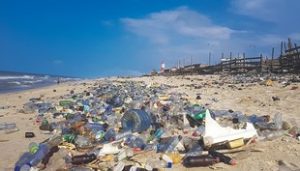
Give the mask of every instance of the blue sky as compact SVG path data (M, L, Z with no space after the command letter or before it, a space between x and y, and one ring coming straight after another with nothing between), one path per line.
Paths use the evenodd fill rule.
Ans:
M199 63L207 63L208 52L212 52L213 64L219 60L222 52L228 55L230 51L236 54L244 52L249 56L256 56L262 53L269 57L273 46L278 54L280 42L290 36L295 42L300 43L300 25L297 14L300 9L300 0L150 0L138 0L82 1L46 0L10 1L0 0L0 70L18 71L88 77L119 75L134 75L147 73L154 69L159 69L160 62L164 61L167 67L174 66L178 60L185 61L188 65L192 56L193 61Z

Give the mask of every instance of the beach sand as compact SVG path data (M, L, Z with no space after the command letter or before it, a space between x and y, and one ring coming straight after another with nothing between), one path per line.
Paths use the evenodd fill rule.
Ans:
M285 87L281 84L275 81L272 86L259 85L258 83L236 84L216 84L216 81L220 83L224 82L223 77L207 75L205 76L181 76L165 77L161 76L149 77L125 78L111 78L111 80L122 80L143 81L148 84L155 83L164 84L176 86L169 91L183 92L187 94L189 99L202 105L206 104L210 109L231 109L235 111L240 111L245 114L249 115L253 114L274 116L277 113L281 113L284 120L291 124L300 126L300 88L291 91L291 87L300 87L300 83L293 83ZM33 97L42 97L45 101L57 102L63 94L69 94L70 90L74 90L76 94L83 91L98 81L89 80L86 85L77 82L67 83L41 88L12 93L0 94L0 122L15 122L20 131L6 135L2 130L0 133L0 170L11 170L21 154L27 150L29 142L41 142L51 136L41 132L35 122L36 113L29 114L19 113L19 111L28 100ZM283 166L279 166L278 161L282 160L289 168L294 169L300 168L300 142L294 138L286 136L275 140L259 142L250 145L262 152L253 152L247 151L230 155L238 160L237 166L231 166L221 163L217 164L211 167L187 169L177 164L172 170L210 170L214 169L219 170L251 170L255 171L262 170L270 170L275 171L283 168ZM35 133L36 137L28 139L23 136L26 131L31 131ZM272 96L277 96L281 99L277 101L272 101ZM200 95L201 99L196 101L196 95ZM153 157L145 155L142 157ZM49 167L44 170L51 170Z

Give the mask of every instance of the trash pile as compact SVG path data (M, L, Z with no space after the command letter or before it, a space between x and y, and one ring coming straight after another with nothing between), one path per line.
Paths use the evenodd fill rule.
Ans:
M272 119L268 116L244 115L240 112L235 112L231 110L212 110L191 102L184 94L169 92L170 87L156 84L148 85L141 82L115 82L105 81L107 82L90 88L84 92L76 94L72 91L56 104L45 102L41 99L34 98L24 105L23 113L37 113L36 121L40 130L51 134L50 138L40 143L30 143L29 148L19 159L15 165L15 171L41 170L45 169L54 170L49 163L58 158L63 158L63 165L55 169L64 170L82 171L97 170L114 170L118 171L127 170L158 170L162 168L172 168L180 164L186 167L205 167L221 162L231 165L236 165L238 161L218 151L222 149L232 149L242 147L257 140L271 140L287 133L299 138L299 127L290 128L282 119L282 115L278 114ZM2 127L13 127L13 125L6 125ZM60 165L54 161L56 167Z

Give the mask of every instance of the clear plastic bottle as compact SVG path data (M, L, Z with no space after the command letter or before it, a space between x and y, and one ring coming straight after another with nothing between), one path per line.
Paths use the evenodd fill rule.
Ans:
M83 148L91 146L91 143L90 139L89 139L86 137L79 135L78 135L75 140L75 143L78 147Z
M166 144L159 144L157 148L158 153L159 152L162 152L169 153L173 151L178 144L181 139L181 136L174 136L176 137L171 137L167 142Z
M116 133L115 140L119 140L123 139L132 135L132 131L130 130L122 132L121 132L117 134Z
M6 134L13 133L13 132L17 132L19 130L16 126L16 123L0 123L0 130L4 130Z
M283 136L283 135L287 132L282 130L274 131L269 130L266 130L259 132L260 137L258 138L261 140L268 140L270 141L278 138Z
M194 156L200 156L202 154L203 150L202 146L198 143L195 143L190 150L186 153L185 157Z
M139 137L133 136L131 136L127 138L125 142L129 147L134 148L138 148L143 150L146 146L146 145L143 139Z

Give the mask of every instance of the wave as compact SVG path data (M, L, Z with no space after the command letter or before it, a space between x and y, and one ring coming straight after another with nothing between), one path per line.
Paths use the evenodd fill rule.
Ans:
M26 75L15 76L11 76L7 75L9 76L0 76L0 80L4 80L15 79L34 79L35 77L34 76Z
M21 85L21 82L16 81L12 81L7 83L12 84Z
M32 81L23 81L23 83L28 84L33 84L41 82L43 82L43 80L36 80Z

